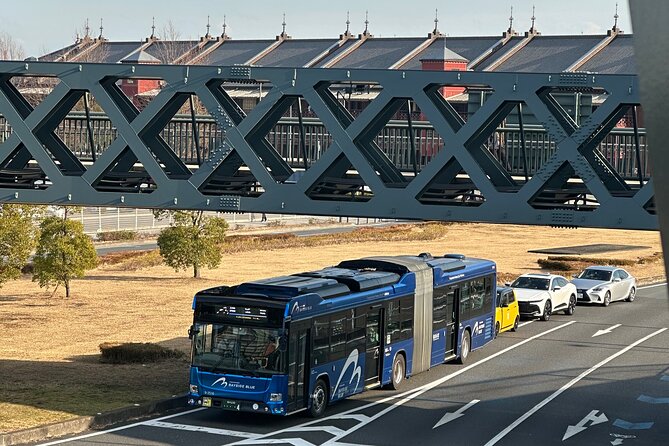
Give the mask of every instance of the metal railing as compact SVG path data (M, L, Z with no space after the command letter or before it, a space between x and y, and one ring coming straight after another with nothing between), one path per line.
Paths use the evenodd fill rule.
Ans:
M616 128L599 144L598 149L625 180L638 178L634 133L632 128ZM521 137L517 126L501 126L489 137L486 145L495 158L513 175L523 175ZM402 171L412 171L413 165L410 149L408 125L405 121L390 121L376 138L375 142L394 164ZM300 141L299 119L286 117L280 120L268 134L267 138L281 156L293 167L302 167L304 163ZM183 161L189 164L196 164L198 159L190 116L177 115L160 134ZM65 119L55 132L79 159L92 161L85 114L74 112ZM556 150L555 144L542 127L526 126L525 134L529 175L536 173ZM416 159L419 172L445 144L428 121L413 121L414 141L417 153ZM332 142L332 136L317 118L304 118L305 144L308 162L316 161ZM198 116L196 122L198 133L201 159L206 159L210 151L222 142L224 135L210 116ZM117 137L117 131L105 114L91 113L91 124L96 155L100 155ZM641 129L639 141L642 173L646 181L650 176L650 170L645 129ZM12 132L4 117L0 116L0 143L4 142Z

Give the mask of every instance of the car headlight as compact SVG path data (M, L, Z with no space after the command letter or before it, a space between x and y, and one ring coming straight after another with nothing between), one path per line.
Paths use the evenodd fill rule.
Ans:
M603 291L604 288L600 286L593 288L592 291L597 292Z
M271 393L270 396L270 401L274 402L278 402L282 401L282 394L280 393Z
M194 394L198 394L199 390L198 386L191 383L189 387L190 393Z
M543 299L540 299L536 300L529 300L528 303L539 303L543 301Z

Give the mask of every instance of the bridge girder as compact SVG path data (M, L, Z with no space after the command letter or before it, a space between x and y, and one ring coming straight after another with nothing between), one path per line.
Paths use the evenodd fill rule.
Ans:
M628 107L639 105L637 76L581 73L532 74L512 73L270 68L16 62L0 62L0 109L13 131L0 148L0 202L248 212L528 224L637 229L656 229L659 225L652 209L653 181L632 186L622 180L595 148ZM528 106L556 145L556 152L527 182L510 177L490 155L484 143L503 118L520 103ZM444 146L416 176L401 173L378 148L372 139L408 98L418 106L444 140ZM297 97L306 100L333 137L332 145L305 172L294 171L263 136ZM160 138L160 131L191 95L196 95L225 134L223 143L194 168L185 165ZM117 139L91 164L80 163L75 153L54 135L53 130L85 91L91 93L118 131ZM570 121L551 96L553 92L597 91L607 98L580 126ZM491 91L481 108L464 122L438 92L442 87L461 87ZM352 117L328 88L333 85L373 84L383 89L357 117ZM229 82L262 82L272 88L248 115L241 111L221 86ZM116 85L121 79L161 79L164 87L142 111L137 110ZM34 110L11 83L14 77L55 77L61 81ZM123 174L133 166L140 166L153 187L128 186L138 174ZM112 188L99 186L106 177L121 178ZM37 165L44 175L39 180L29 180ZM251 179L254 184L235 189L234 185ZM235 169L244 165L244 177L235 176Z

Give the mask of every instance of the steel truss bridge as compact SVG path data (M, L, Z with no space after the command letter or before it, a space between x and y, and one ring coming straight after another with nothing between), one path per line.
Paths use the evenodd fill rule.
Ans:
M81 64L26 62L1 62L0 67L0 112L12 131L0 147L0 202L145 208L194 209L229 212L254 212L456 221L464 221L640 229L657 229L652 179L639 169L624 177L597 148L631 109L635 122L639 96L637 76L581 73L535 74L382 70L298 69L279 68ZM167 143L163 132L177 113L196 96L221 131L215 147L203 152L197 147L197 163L188 163ZM115 128L115 140L100 153L83 153L68 146L55 131L79 100L87 101L90 93ZM407 101L417 106L439 136L440 146L426 162L413 146L418 125L408 122L406 144L411 146L402 167L379 147L378 136ZM300 134L301 166L284 156L267 137L295 103L300 111L297 124ZM502 122L517 112L520 143L515 168L508 168L495 153L490 141ZM540 165L530 169L522 109L528 107L555 147ZM330 144L316 156L307 152L301 108L304 100L327 130ZM140 111L121 90L119 84L142 79L161 79L161 91ZM486 92L480 108L465 120L440 93L447 88ZM378 88L379 94L354 118L337 98L337 86ZM226 92L227 86L254 83L271 86L270 92L246 114ZM558 97L565 94L595 94L605 98L592 114L578 121L560 105ZM18 79L50 78L55 86L41 103L33 107L15 86ZM635 125L636 166L642 166L638 130Z

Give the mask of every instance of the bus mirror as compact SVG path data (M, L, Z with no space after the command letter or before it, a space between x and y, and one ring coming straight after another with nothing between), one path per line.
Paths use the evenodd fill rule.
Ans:
M284 352L287 350L287 338L285 334L284 334L279 337L279 347L278 345L279 351Z
M198 332L199 334L199 330L196 330L195 326L193 324L188 330L188 336L191 341Z

